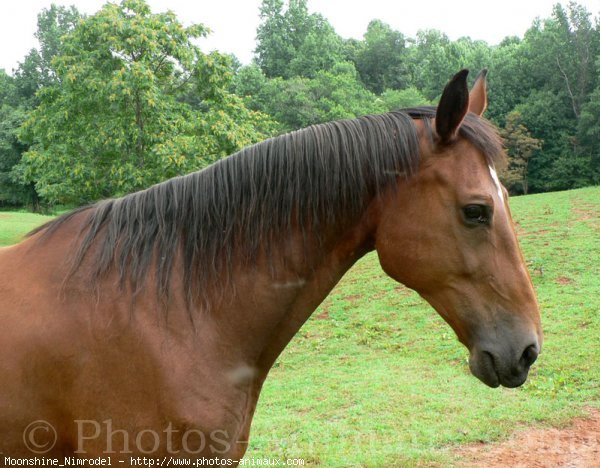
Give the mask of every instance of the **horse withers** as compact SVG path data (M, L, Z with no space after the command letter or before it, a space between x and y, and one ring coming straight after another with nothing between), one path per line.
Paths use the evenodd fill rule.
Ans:
M165 182L125 197L102 201L67 214L39 228L20 244L0 250L0 376L0 452L7 457L93 457L100 456L202 457L240 460L247 447L251 422L263 382L279 354L348 269L366 253L375 249L385 273L423 296L449 324L470 353L469 365L473 374L490 387L522 385L541 348L542 335L535 293L517 242L506 195L493 166L504 157L501 142L492 126L481 117L487 105L485 71L479 76L469 94L466 71L461 71L447 84L437 108L424 107L313 126L253 145L199 172Z

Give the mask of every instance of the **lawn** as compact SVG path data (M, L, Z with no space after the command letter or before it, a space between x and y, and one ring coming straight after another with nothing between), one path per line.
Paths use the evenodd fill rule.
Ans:
M584 412L586 407L600 407L600 268L600 187L512 198L511 204L524 254L530 268L542 311L545 339L544 348L525 385L517 389L489 389L469 374L467 366L467 353L446 324L419 296L385 277L374 254L366 256L344 278L307 323L279 359L266 382L255 416L247 457L304 458L307 462L327 466L376 466L451 465L459 463L451 449L461 443L501 440L521 425L559 425ZM0 246L16 241L20 235L48 219L37 215L1 212L0 217Z
M0 247L16 243L28 232L34 228L52 219L52 217L25 212L18 212L0 211Z

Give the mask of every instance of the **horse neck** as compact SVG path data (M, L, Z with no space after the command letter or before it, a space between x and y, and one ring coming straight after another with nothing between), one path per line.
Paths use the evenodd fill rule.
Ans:
M344 229L342 234L338 229L332 229L323 241L322 248L312 249L303 248L302 235L295 236L285 247L285 252L270 252L276 258L286 257L286 261L269 266L264 262L259 263L258 271L242 274L236 294L227 314L232 333L231 340L249 348L243 354L256 357L254 363L265 375L281 352L300 328L354 263L374 247L373 236L376 223L376 210L373 201L353 226ZM240 341L239 336L245 337Z

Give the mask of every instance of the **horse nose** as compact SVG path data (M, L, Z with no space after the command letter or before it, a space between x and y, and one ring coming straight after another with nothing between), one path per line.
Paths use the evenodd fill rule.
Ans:
M523 384L527 378L530 367L536 360L540 351L540 346L536 338L523 341L528 344L524 347L516 345L513 340L512 346L508 343L501 344L497 343L484 343L476 347L471 351L471 355L469 361L469 365L473 374L489 386L494 387L500 385L511 388L517 387Z
M525 347L518 360L513 362L512 366L509 364L507 371L502 377L504 377L502 385L509 387L519 386L524 382L527 377L530 367L536 360L540 351L537 341ZM510 362L510 358L508 358L508 362Z
M537 344L532 344L527 346L523 352L519 361L519 363L522 368L527 369L535 362L539 354L539 350Z

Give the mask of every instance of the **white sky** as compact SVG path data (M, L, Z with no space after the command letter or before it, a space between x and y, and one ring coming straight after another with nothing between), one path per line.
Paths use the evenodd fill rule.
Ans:
M552 7L558 0L495 0L491 2L478 0L308 0L309 10L325 16L342 37L362 38L370 19L381 19L411 38L421 29L437 29L443 31L453 40L463 36L484 40L495 45L507 36L522 36L536 17L546 18L551 15ZM258 10L261 0L148 0L154 12L173 10L184 24L203 23L214 32L200 43L205 51L216 49L223 52L233 53L244 63L250 62L255 44L256 29L259 21ZM36 29L37 14L51 4L52 0L0 0L0 67L10 73L32 47L38 45L33 35ZM79 11L89 14L95 13L106 0L54 0L56 4L75 5ZM600 11L600 0L579 0L595 17ZM560 0L561 4L567 4L566 0Z

